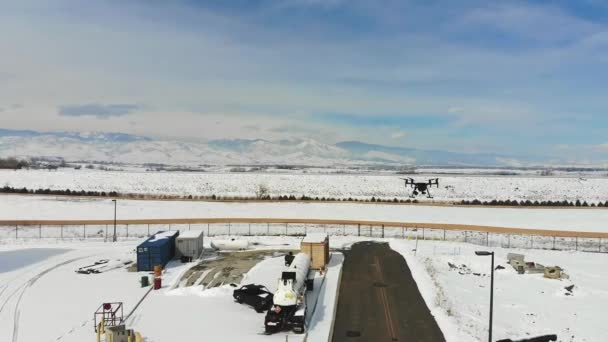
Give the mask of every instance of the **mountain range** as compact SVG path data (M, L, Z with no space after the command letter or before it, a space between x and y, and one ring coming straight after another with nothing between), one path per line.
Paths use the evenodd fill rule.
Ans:
M192 142L158 139L122 133L88 132L41 132L26 130L14 130L0 129L0 157L16 156L23 158L43 157L50 158L61 158L67 161L91 161L142 164L152 163L172 165L297 165L316 166L361 165L377 164L388 165L477 166L493 167L510 166L533 163L526 158L488 154L471 154L434 150L426 150L370 144L358 141L347 141L334 144L328 144L312 139L303 138L272 141L261 139L225 139L202 142Z

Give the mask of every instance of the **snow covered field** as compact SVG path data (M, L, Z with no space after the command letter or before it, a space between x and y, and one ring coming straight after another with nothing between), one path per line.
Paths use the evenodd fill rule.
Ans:
M316 197L351 198L369 199L373 197L406 199L409 194L410 188L406 191L399 175L294 174L250 173L202 173L129 171L121 172L86 170L61 169L57 171L35 170L20 170L16 171L0 170L0 186L7 186L32 189L45 188L60 190L113 191L121 193L154 194L163 194L181 196L189 196L254 197L260 185L266 186L271 196L287 195ZM455 201L479 199L483 201L500 200L531 200L574 201L579 200L593 203L608 201L608 177L587 178L569 177L499 176L453 176L440 176L440 187L431 189L436 201ZM416 180L424 181L433 175L415 175ZM419 201L427 201L423 196L419 196Z
M426 241L419 244L416 254L412 250L416 247L412 241L392 240L390 246L405 256L413 275L424 298L449 341L459 342L487 340L487 331L489 307L490 258L476 256L473 252L480 249L494 251L496 264L506 268L495 272L494 325L494 339L511 338L515 340L547 334L557 334L560 342L604 342L608 333L608 327L605 323L605 314L608 303L608 255L576 252L504 249L500 248L486 248L462 243L450 243ZM561 266L570 277L566 280L554 280L543 278L543 274L528 274L520 275L506 263L507 253L520 253L525 255L527 261L533 261L549 266ZM448 262L458 266L467 265L460 270L449 268ZM564 287L574 285L571 295Z
M118 219L190 218L276 218L333 219L406 222L464 224L517 228L560 230L594 232L608 232L608 210L603 208L573 209L492 208L486 207L464 207L420 206L338 203L300 203L280 202L240 203L190 201L154 201L120 200L118 204ZM65 197L0 195L0 220L113 220L114 204L108 199L82 199Z
M134 250L137 240L113 244L106 244L97 242L55 243L32 241L21 244L0 245L0 341L22 341L26 342L53 341L93 341L95 337L93 319L93 312L103 302L123 301L125 317L149 288L140 288L139 279L148 272L127 272L124 267L115 268L99 274L84 275L75 273L76 269L104 258L122 265L123 260L135 260ZM159 291L152 291L126 323L142 333L146 342L173 341L177 333L184 340L241 341L285 341L285 334L264 336L264 316L245 306L235 303L232 297L233 287L227 285L205 290L201 285L189 287L180 287L179 277L195 263L183 264L171 261L163 276L163 288ZM325 278L319 276L315 277L315 289L308 297L310 307L317 307L315 314L310 316L308 322L310 333L309 340L326 341L330 332L339 277L342 265L342 255L338 253L333 255ZM276 288L276 282L285 262L282 257L265 259L247 273L242 283L256 282L267 286L271 291ZM298 248L300 238L277 239L263 238L269 244L281 242L281 248ZM305 336L290 334L289 341L303 341Z
M111 244L93 242L55 243L27 241L17 245L0 245L0 341L85 341L94 339L92 313L102 301L119 300L125 302L125 315L146 291L138 286L141 273L131 273L118 269L95 275L74 274L76 268L102 258L118 259L132 258L135 241ZM559 341L578 342L601 342L608 333L604 318L605 309L608 304L608 270L605 266L608 261L608 254L528 250L522 251L495 248L497 265L507 266L504 270L496 270L494 330L495 338L521 338L550 333L559 334ZM449 342L481 342L487 339L490 258L473 255L478 246L462 243L431 241L419 241L416 254L414 241L377 238L373 240L390 242L390 246L405 257L424 298ZM172 341L177 330L183 336L215 340L258 341L284 341L284 336L278 335L271 337L257 334L263 330L263 315L233 302L230 288L221 287L203 291L200 287L172 289L178 277L188 266L178 265L165 274L163 290L152 292L129 322L151 342ZM507 252L522 252L527 259L549 265L560 265L570 277L568 280L548 280L539 275L518 275L505 261ZM332 317L335 306L338 273L329 270L326 282L329 286L321 292L318 306L326 317ZM268 272L280 267L280 260L269 258L252 269L242 282L260 282L274 288L275 282L269 280ZM332 320L310 321L308 341L326 341ZM300 239L293 237L251 237L256 242L296 246ZM371 238L331 237L331 248L347 248L353 243ZM465 264L470 271L460 272L449 267L448 262L459 266ZM570 296L564 288L569 285L576 285ZM289 341L298 340L298 336L290 334ZM239 322L239 329L232 329L235 320ZM13 339L13 331L17 331L17 339Z

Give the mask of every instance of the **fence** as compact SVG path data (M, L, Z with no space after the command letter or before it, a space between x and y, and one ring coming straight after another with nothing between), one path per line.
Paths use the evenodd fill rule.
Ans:
M232 235L237 236L257 235L262 236L303 236L310 232L323 232L337 236L357 236L379 238L393 238L452 241L470 243L492 247L568 250L608 253L608 233L597 233L566 231L520 229L499 227L464 225L420 223L330 220L219 218L215 219L138 220L119 220L116 225L116 237L120 240L145 238L160 230L202 230L206 236ZM113 221L0 221L0 239L26 239L87 240L112 241L115 227Z

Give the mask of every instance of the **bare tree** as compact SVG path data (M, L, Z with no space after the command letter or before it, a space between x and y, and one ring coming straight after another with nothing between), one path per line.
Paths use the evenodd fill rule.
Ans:
M267 185L263 184L258 184L258 186L256 192L256 197L259 199L263 199L269 196L269 189Z

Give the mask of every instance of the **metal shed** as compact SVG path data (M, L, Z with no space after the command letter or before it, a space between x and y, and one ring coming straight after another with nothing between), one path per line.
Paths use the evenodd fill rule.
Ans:
M311 269L321 269L325 267L329 261L329 239L328 234L324 233L308 233L304 238L301 243L301 252L305 253L309 255L311 259Z
M203 231L187 231L182 233L177 237L176 242L177 257L185 257L189 258L196 259L200 257L203 251L203 247L204 237Z
M137 247L137 271L152 271L155 265L161 265L164 267L175 255L175 242L176 238L179 234L179 231L161 231L152 236Z

